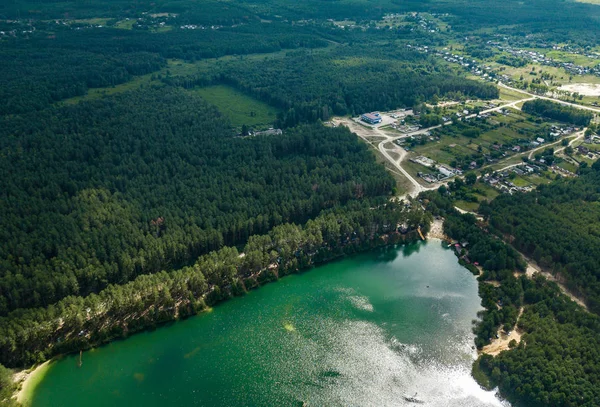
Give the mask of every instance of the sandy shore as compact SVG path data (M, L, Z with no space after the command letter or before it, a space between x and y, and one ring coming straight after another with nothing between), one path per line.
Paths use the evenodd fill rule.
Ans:
M510 349L509 346L510 341L514 339L518 345L521 339L521 334L518 330L514 330L508 335L504 333L499 333L499 338L493 339L491 343L483 348L480 352L482 354L488 354L492 356L496 356L503 351Z
M23 406L27 406L31 403L32 397L36 387L42 380L49 369L53 360L49 360L31 369L18 372L14 374L13 379L14 382L19 384L17 392L12 396Z
M521 333L517 328L516 324L509 336L500 328L498 331L498 338L493 339L490 344L483 347L479 353L482 354L488 354L494 356L505 350L508 350L510 341L514 339L518 344L521 339ZM538 273L544 276L547 280L556 282L560 288L562 292L587 311L587 307L583 301L568 290L564 285L557 281L553 275L548 272L544 271L531 259L521 253L527 264L526 273L527 277L531 278ZM523 307L521 307L517 321L517 323L523 312ZM497 287L498 282L490 282L489 283ZM522 273L515 273L517 278Z
M498 338L493 339L490 344L483 347L479 353L482 354L488 354L494 356L498 355L501 352L510 349L509 344L514 338L517 344L520 343L522 334L517 328L518 321L523 313L525 307L521 307L517 319L516 323L512 330L509 334L505 333L502 327L498 330Z
M435 219L432 223L429 231L427 235L427 238L435 238L447 241L451 240L444 234L443 229L443 220L441 219Z

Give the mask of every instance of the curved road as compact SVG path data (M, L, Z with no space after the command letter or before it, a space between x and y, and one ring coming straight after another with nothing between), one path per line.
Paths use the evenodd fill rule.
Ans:
M331 121L337 125L344 125L370 145L374 144L369 139L369 137L384 138L377 143L377 149L400 173L406 177L413 186L412 190L407 192L402 198L409 196L414 197L423 191L436 189L441 185L445 185L447 181L434 184L428 187L422 185L402 167L402 162L406 159L407 155L406 150L399 147L394 147L393 152L400 155L399 159L395 159L388 153L390 152L385 146L386 143L417 135L424 134L434 129L444 126L452 124L452 121L438 125L397 136L388 135L377 126L367 126L348 118L336 118ZM513 108L519 110L518 104L538 98L549 100L562 104L578 108L595 112L600 114L600 109L579 105L563 101L548 97L536 95L519 89L513 88L499 81L498 86L518 92L530 97L518 100L496 107L465 116L464 119L474 118L479 114L484 114L499 111L506 108ZM562 140L541 146L535 149L519 154L522 155L528 154L529 159L536 151L547 148L562 141ZM582 131L578 132L568 145L584 136L585 128ZM500 169L503 170L521 164L513 164ZM555 151L557 152L562 151L564 147Z
M409 196L413 197L417 196L420 192L424 191L437 189L441 185L448 183L446 182L440 182L428 187L422 185L407 171L402 166L402 162L406 159L407 151L399 147L395 147L393 151L400 155L399 159L395 159L388 153L390 152L385 146L386 143L417 135L424 134L434 129L444 126L452 124L452 121L438 125L397 136L391 136L384 132L377 126L370 126L364 125L352 119L346 118L335 118L331 121L337 125L344 125L370 145L373 145L369 137L384 138L377 143L377 149L400 173L406 177L413 186L412 190L408 191L402 198ZM535 99L532 97L515 101L493 108L469 115L463 118L467 119L473 118L480 114L490 113L507 108L513 108L518 109L517 104Z

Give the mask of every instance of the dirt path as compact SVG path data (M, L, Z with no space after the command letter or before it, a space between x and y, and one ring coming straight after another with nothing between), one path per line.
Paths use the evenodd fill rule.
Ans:
M398 152L400 156L399 160L394 160L385 147L383 142L379 144L378 148L382 155L388 159L406 178L410 181L413 186L412 191L407 192L412 196L415 196L425 188L416 180L402 167L400 163L406 158L407 154L405 150L400 148L394 149L394 152Z
M525 308L521 307L518 315L517 322L509 334L505 333L501 327L498 331L498 338L493 339L492 342L481 349L480 354L488 354L494 356L505 350L508 350L510 341L514 339L518 344L521 340L522 333L517 328L518 322ZM583 300L578 297L571 292L550 273L541 269L536 262L521 253L527 264L526 271L527 278L531 278L536 274L540 274L550 281L555 282L559 287L563 293L587 311L589 311Z
M562 140L568 139L574 137L570 141L568 145L571 146L575 141L579 140L584 137L585 131L588 128L584 128L584 129L576 133L564 137L557 141L550 144L543 145L532 150L516 154L507 158L505 161L509 160L515 157L521 156L528 155L528 159L531 159L534 152L544 149L562 142ZM523 162L518 162L520 163L511 164L501 168L494 171L499 172L524 164ZM486 166L481 167L482 170L499 164L501 161L499 163L484 165ZM566 147L562 147L555 150L555 154L563 151Z
M550 144L543 145L537 148L533 149L529 152L528 159L532 159L534 153L537 151L548 148L552 146L562 142L563 139L573 137L574 135L574 138L569 142L569 146L577 140L578 140L584 137L585 131L588 128L584 128L584 129L578 132L568 136L562 139L557 140L557 141ZM563 147L556 150L555 149L555 153L561 151L565 149L565 147Z
M510 332L511 333L507 333L500 327L497 333L498 338L493 339L490 344L482 348L479 352L479 354L488 354L494 356L498 355L502 351L510 349L509 344L514 338L517 344L521 341L522 333L517 327L519 321L524 311L524 307L520 307L519 313L516 324ZM521 253L521 254L527 263L526 273L527 277L532 278L535 274L539 273L549 280L557 283L563 293L587 311L589 310L583 301L572 293L551 274L543 270L532 260Z
M587 129L588 128L584 128L584 129L577 133L575 133L575 137L571 140L569 141L568 146L572 146L573 143L584 138L585 132ZM562 151L567 147L565 146L555 150L555 154Z
M480 221L483 221L483 217L480 215L474 212L469 212L471 211L464 210L456 206L454 206L454 210L455 209L462 214L470 214L474 216L475 216L476 219Z
M547 280L555 282L559 287L563 293L569 297L572 300L589 312L588 308L584 301L569 290L561 281L557 280L555 276L548 272L543 270L534 260L529 258L522 253L520 253L526 261L527 265L526 271L526 275L531 278L538 273L545 277Z

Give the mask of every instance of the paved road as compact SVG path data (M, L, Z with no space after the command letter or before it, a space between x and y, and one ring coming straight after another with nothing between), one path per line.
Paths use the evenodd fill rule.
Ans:
M377 148L382 155L409 180L413 187L410 191L401 198L408 196L414 197L423 191L437 189L439 186L447 184L448 181L437 183L427 187L422 185L405 170L402 166L402 162L406 159L407 155L406 150L399 147L395 147L391 151L401 156L396 160L389 154L390 150L385 147L387 143L417 135L425 134L440 127L452 124L452 121L438 125L397 136L391 136L376 126L365 126L358 123L351 119L345 118L337 118L332 121L339 126L341 124L346 126L365 141L369 144L371 144L369 137L378 137L384 139L377 143ZM471 114L459 119L470 119L482 114L496 112L508 108L520 109L517 105L521 103L539 98L548 100L582 109L600 113L600 109L596 109L529 93L498 82L498 86L528 95L529 97L518 100L499 106L481 111L478 113ZM554 143L543 145L538 148L519 154L522 155L529 154L528 158L532 158L534 152L543 149L547 148L562 141L562 139ZM569 145L573 143L576 139L582 138L585 130L579 132ZM502 170L516 166L521 164L513 164L500 169Z
M523 90L511 87L499 81L498 86L511 90L527 95L532 96L532 99L538 98L539 99L549 100L561 104L566 105L584 110L592 111L600 114L600 109L586 106L568 102L553 98L534 94L528 92Z
M533 156L534 152L557 144L562 142L562 139L553 143L541 146L535 149L531 150L529 155L528 157L530 160ZM569 142L569 146L574 142L584 137L585 132L587 128L584 128L584 129L576 133L574 133L575 137ZM555 153L563 150L567 147L566 146L555 150ZM570 137L572 136L567 136Z
M490 113L499 111L508 108L513 108L517 110L521 109L515 105L521 103L535 99L534 97L530 97L511 102L503 105L481 111L478 113L473 113L458 119L458 120L475 118L477 115ZM422 129L395 137L389 138L392 140L397 140L417 135L425 134L430 131L441 127L451 125L454 121L449 121L442 124Z
M564 138L550 144L545 144L541 146L531 150L513 155L512 157L521 156L528 154L528 159L531 159L536 151L542 150L562 142ZM575 136L568 144L570 147L575 141L579 140L584 137L584 135L586 128L576 133L570 135L565 138L569 138ZM500 172L510 168L518 166L524 163L514 163L516 164L511 164L496 170L494 170ZM565 149L567 147L565 146L555 150L555 154ZM482 169L490 167L495 164L491 164L486 166L482 167Z

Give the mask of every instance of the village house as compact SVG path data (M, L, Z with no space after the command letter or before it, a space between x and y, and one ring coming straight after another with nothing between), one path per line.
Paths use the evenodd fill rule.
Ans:
M589 153L589 148L585 146L579 146L578 149L579 153L584 154L584 155Z

